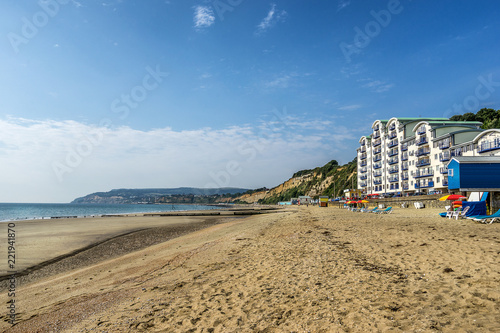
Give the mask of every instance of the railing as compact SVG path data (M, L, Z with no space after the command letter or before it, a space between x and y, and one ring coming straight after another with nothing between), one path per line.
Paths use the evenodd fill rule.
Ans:
M417 182L415 185L415 189L424 188L434 187L434 182L432 181L428 181L430 182L424 183L426 182L422 183Z
M373 183L374 185L378 185L382 184L382 181L380 180L374 180Z
M416 155L417 156L421 156L428 155L430 153L430 149L428 148L421 148L417 150Z
M366 151L366 147L364 146L362 146L360 150L361 153L365 153Z
M408 180L409 178L408 173L402 173L401 179L404 180Z
M424 125L420 126L417 130L417 134L422 135L420 134L424 134L426 133L426 129Z
M416 145L422 145L428 143L427 137L423 136L425 137L421 137L416 143Z
M445 142L440 142L438 145L439 149L446 149L450 147L450 141L443 141Z
M390 148L398 145L398 140L393 140L388 143L388 148Z
M403 161L407 161L408 159L408 155L409 154L405 153L401 156L401 160Z
M376 139L373 143L373 147L379 146L381 144L381 140L379 138L377 141Z
M389 182L397 182L399 181L399 177L396 175L397 176L392 176L389 178Z
M379 129L379 125L376 125L374 129L374 131L378 131Z
M388 160L388 164L391 165L398 163L399 161L397 157L394 157Z
M360 169L360 173L366 173L367 172L367 168L365 167Z
M446 167L441 167L440 169L440 173L443 174L447 174L448 172L448 168Z
M404 163L404 165L403 163L401 169L404 170L408 170L408 163Z
M402 187L403 190L409 190L409 185L407 184L403 184Z
M367 158L367 155L366 154L362 154L360 157L361 160L363 160Z
M399 172L399 168L395 167L397 168L393 168L389 169L389 172L390 174L397 173Z
M383 166L380 164L374 164L373 167L373 169L379 169Z
M380 154L382 150L382 147L378 147L374 149L373 152L375 154Z
M379 177L382 176L382 172L374 172L373 176L375 177Z
M367 175L362 175L361 177L360 175L360 180L366 180L367 179Z
M483 141L479 146L479 153L480 153L492 150L500 149L500 138L497 138L492 141Z
M365 187L368 185L366 184L368 183L364 182L360 184L361 187Z
M398 149L392 149L394 150L390 150L388 153L389 158L390 156L394 156L398 154Z
M373 158L373 162L377 162L381 160L382 158L379 154L378 156L376 156Z
M401 147L401 151L407 151L408 149L408 144L406 143L404 144L402 144Z
M430 165L430 159L426 158L428 159L423 159L418 161L416 165L417 167L421 167L426 165Z
M389 134L389 138L392 139L397 137L397 133L396 132L392 132Z
M451 153L449 152L445 152L447 153L441 153L439 154L440 160L441 162L448 161L451 159Z
M380 137L380 131L375 131L373 135L374 140L375 139Z
M361 167L363 167L367 165L367 161L365 159L362 163L361 161L361 165L360 163Z
M364 140L361 144L361 146L365 146L365 142Z
M425 171L421 170L423 171L418 171L414 174L414 178L430 177L434 175L434 174L433 170L429 170Z
M393 131L394 130L396 129L396 126L393 122L393 125L392 123L390 127L389 125L389 130Z

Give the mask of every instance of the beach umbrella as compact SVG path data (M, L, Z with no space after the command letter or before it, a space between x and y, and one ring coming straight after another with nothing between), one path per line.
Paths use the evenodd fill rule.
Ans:
M455 194L451 194L453 195L448 195L444 196L439 199L441 201L449 200L451 201L462 200L466 199L466 197L461 195Z
M369 203L369 201L365 200L361 200L357 201L357 203Z

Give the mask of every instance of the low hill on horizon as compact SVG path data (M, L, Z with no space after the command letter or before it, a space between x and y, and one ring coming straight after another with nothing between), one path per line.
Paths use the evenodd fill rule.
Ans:
M149 203L167 203L174 202L165 198L171 198L180 202L193 203L207 203L210 201L214 201L220 196L224 197L233 196L237 194L241 194L252 190L240 188L204 188L180 187L178 188L162 188L128 189L116 189L106 192L95 192L82 197L77 198L70 203L77 204L94 203L105 204L126 204ZM214 197L214 200L209 200L193 199L196 197Z

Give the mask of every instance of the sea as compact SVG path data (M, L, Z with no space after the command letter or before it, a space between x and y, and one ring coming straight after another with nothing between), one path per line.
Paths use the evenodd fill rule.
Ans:
M11 221L39 219L50 219L66 217L87 217L120 214L143 213L175 211L209 210L222 208L217 206L177 204L164 204L160 205L152 204L70 204L58 203L54 204L46 203L0 203L0 222Z

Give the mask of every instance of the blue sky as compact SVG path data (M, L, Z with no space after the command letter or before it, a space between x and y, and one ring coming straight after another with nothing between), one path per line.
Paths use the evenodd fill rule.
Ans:
M46 0L42 1L5 1L0 4L0 84L2 88L0 103L0 202L66 202L91 192L122 188L198 186L272 187L289 178L294 171L322 165L332 159L345 163L353 160L360 135L368 134L373 121L397 116L448 117L457 113L474 112L483 107L500 108L500 26L498 1L395 1L340 0L336 1L185 0L107 1Z

